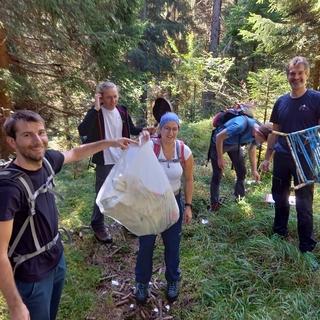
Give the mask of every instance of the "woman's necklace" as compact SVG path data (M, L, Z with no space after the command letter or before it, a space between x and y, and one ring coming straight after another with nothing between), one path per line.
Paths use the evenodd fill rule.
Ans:
M165 144L161 141L160 140L161 147L165 158L167 163L167 168L170 168L170 161L173 159L175 150L174 145L175 147L175 140L173 144ZM167 147L164 147L165 146Z

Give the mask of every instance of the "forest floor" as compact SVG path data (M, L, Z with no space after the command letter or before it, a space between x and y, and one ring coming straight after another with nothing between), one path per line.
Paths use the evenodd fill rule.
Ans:
M199 165L195 169L194 216L191 224L183 227L181 246L181 265L182 273L181 289L179 300L170 305L165 298L165 287L163 249L162 240L158 237L154 254L154 263L150 297L146 306L137 306L133 294L135 261L138 248L138 240L113 221L111 231L115 240L112 245L103 245L96 241L89 229L80 227L90 222L93 193L93 175L87 172L80 174L75 181L71 178L71 169L63 172L57 187L67 195L65 200L60 203L62 225L72 232L72 244L65 243L69 272L58 319L113 320L139 320L143 319L156 320L241 320L245 319L278 320L320 319L320 272L313 272L299 251L296 224L296 214L293 206L289 222L289 237L286 241L272 238L272 225L274 210L265 200L266 194L270 193L270 175L264 176L262 184L247 184L247 197L238 203L234 201L232 194L234 179L234 172L228 169L223 179L221 194L227 199L217 214L207 212L207 201L209 194L210 168ZM320 201L318 189L316 190L314 207L315 233L320 234L320 221L318 211ZM315 251L316 256L320 258L320 251L318 246Z
M238 203L234 201L232 194L235 173L228 168L223 178L221 193L226 199L224 204L217 214L208 213L207 207L211 169L197 164L195 172L195 182L193 219L191 224L183 226L180 264L182 272L181 290L179 300L170 305L165 298L165 287L163 249L162 241L158 238L155 249L153 273L150 298L145 306L137 306L133 295L135 262L138 245L137 238L129 234L117 224L111 221L114 243L107 246L96 241L90 229L84 226L89 225L94 195L94 175L92 170L78 170L71 166L67 167L57 177L57 189L66 199L59 201L60 217L60 227L65 228L67 232L62 231L68 268L66 283L61 301L58 320L170 320L301 320L320 319L320 271L313 272L298 249L296 215L293 205L289 221L289 237L285 240L272 238L272 226L274 210L264 199L270 191L270 175L262 176L262 184L247 184L247 197ZM319 189L316 187L314 206L314 227L316 235L320 236L320 202ZM8 319L4 302L0 297L0 320ZM320 259L320 250L318 245L314 252L317 258Z
M187 295L183 295L182 299L172 304L168 303L165 297L165 291L166 283L164 277L164 273L165 269L163 259L155 254L152 282L150 282L150 296L146 304L142 306L137 305L134 296L134 271L137 251L138 249L138 239L116 223L112 223L111 227L111 231L113 235L114 244L102 244L95 240L90 231L86 228L73 232L72 239L72 246L76 246L80 250L86 253L85 263L91 266L99 267L101 271L100 277L96 285L96 298L93 309L84 318L90 320L111 319L115 320L130 319L161 319L165 320L174 319L172 313L172 309L181 308L189 303ZM161 240L157 239L157 251L163 250Z

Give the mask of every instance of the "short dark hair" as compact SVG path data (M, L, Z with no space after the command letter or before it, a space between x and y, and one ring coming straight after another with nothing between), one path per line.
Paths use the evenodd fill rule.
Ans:
M295 66L301 64L303 65L308 75L310 71L310 67L309 63L305 57L301 56L297 56L293 58L289 61L289 62L286 67L286 72L287 76L289 73L289 69L291 66Z
M11 137L15 139L16 137L16 123L20 120L28 122L40 122L44 124L45 122L43 118L37 113L33 111L29 110L21 110L14 112L12 115L7 118L3 125L3 128L5 135Z
M266 124L261 124L258 128L259 133L264 137L267 142L268 139L268 135L272 133L272 125L269 123L264 123Z

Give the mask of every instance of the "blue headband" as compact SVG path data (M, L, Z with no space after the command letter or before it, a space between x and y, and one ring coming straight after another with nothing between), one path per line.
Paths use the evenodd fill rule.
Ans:
M180 126L180 122L179 118L175 113L171 112L168 112L166 113L161 117L160 122L160 128L161 128L167 123L172 121L177 123L178 125L179 126Z

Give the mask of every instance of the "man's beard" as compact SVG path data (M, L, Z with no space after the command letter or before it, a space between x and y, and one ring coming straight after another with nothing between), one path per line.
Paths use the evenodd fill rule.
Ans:
M42 145L43 148L41 152L41 153L37 151L38 152L34 152L32 149L33 148L27 148L20 150L20 154L25 158L25 160L32 162L36 162L37 163L41 161L42 161L43 158L46 150L47 149L47 145L45 144Z
M305 82L301 81L294 81L296 82L291 82L290 84L293 90L294 89L298 89L304 87L305 87Z

